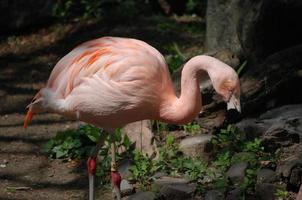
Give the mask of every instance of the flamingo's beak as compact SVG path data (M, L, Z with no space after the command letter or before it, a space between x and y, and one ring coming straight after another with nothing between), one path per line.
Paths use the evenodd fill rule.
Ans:
M227 110L234 109L238 111L240 114L241 110L240 99L236 98L234 94L233 93L230 99L227 103Z

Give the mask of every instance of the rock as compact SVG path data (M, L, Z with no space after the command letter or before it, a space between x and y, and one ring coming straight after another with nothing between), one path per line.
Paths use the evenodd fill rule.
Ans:
M259 199L260 200L273 200L275 199L274 195L276 191L276 188L274 184L268 183L257 183L255 187L255 192Z
M290 186L296 188L294 189L299 189L300 185L301 185L302 171L302 166L296 166L292 169L289 181Z
M276 179L276 172L270 169L264 169L266 168L258 170L257 175L257 182L260 183L271 183L275 181Z
M207 191L205 195L205 200L223 200L224 198L224 192L220 190L209 190L211 191Z
M157 179L161 178L162 177L167 176L167 174L163 172L156 172L152 177L152 178Z
M222 49L222 50L210 52L205 53L205 55L208 55L216 58L230 66L234 68L235 68L240 65L240 61L236 54L229 49Z
M206 30L206 51L215 51L223 49L229 49L234 52L238 55L242 51L240 42L238 37L236 28L236 24L233 19L234 15L238 15L239 10L237 4L236 6L236 1L230 0L232 1L226 1L212 0L207 3L206 24L207 25Z
M246 72L241 76L241 88L242 94L241 98L243 103L242 109L246 115L259 113L265 110L271 109L271 101L274 100L276 105L292 104L302 101L302 93L296 93L299 90L298 85L302 85L302 78L291 72L299 70L302 62L302 58L295 56L302 53L302 45L297 45L271 55L259 64L248 67ZM288 74L285 78L284 74Z
M299 134L291 131L289 131L283 128L278 128L272 127L264 133L263 140L263 144L269 152L270 151L276 151L278 148L283 147L287 147L294 144L295 143L299 143L300 141L300 139Z
M212 135L204 134L202 135L192 136L184 139L180 142L179 146L179 150L183 152L185 155L190 156L196 158L198 157L208 160L208 152L210 152L211 148L210 141L212 137Z
M255 162L255 160L257 160L256 154L251 152L241 152L237 153L232 156L231 163L236 164L236 163L247 162Z
M129 169L132 164L134 162L128 159L126 159L121 161L118 164L118 170L123 180L124 179L128 179L131 175L131 171L130 173Z
M240 188L236 188L228 192L227 197L226 195L226 200L236 200L241 199L244 191Z
M276 172L278 176L289 179L292 171L295 167L302 166L302 146L299 144L297 144L283 150L284 151L283 153L285 156L281 158L277 167Z
M284 0L265 0L256 1L250 0L240 1L242 0L230 0L226 1L216 0L212 0L207 3L206 22L206 51L213 51L223 49L229 49L240 57L243 57L247 58L253 62L256 62L266 57L271 54L295 45L301 43L299 36L302 32L298 27L302 15L299 11L302 7L301 1L297 0L288 1ZM274 24L273 21L279 21L279 24ZM291 26L288 25L290 22Z
M242 163L237 163L232 165L227 172L227 175L230 180L236 185L240 184L244 179L245 175L245 171L248 166L248 163L246 162L240 162Z
M179 200L192 199L195 191L196 189L196 185L194 184L190 184L187 180L179 178L166 177L162 177L154 182L154 187L159 189L159 195L163 197L164 199Z
M154 200L156 199L156 195L152 192L148 191L144 192L138 192L128 197L127 200Z
M300 142L300 138L302 138L302 103L297 105L287 105L268 111L263 114L257 119L253 118L243 120L239 123L237 123L237 127L244 132L247 138L251 138L258 137L263 135L263 143L265 147L269 150L275 150L280 147L286 147Z
M134 188L132 184L130 184L127 180L123 179L122 179L120 187L121 192L122 196L127 195L129 195L133 193L134 192Z
M136 149L141 150L144 154L148 154L150 156L158 156L158 151L156 143L154 139L154 135L152 132L151 125L151 121L149 120L144 120L142 121L135 122L127 125L122 129L122 134L127 134L131 142L135 143L135 145Z
M200 125L203 131L203 133L209 134L213 134L213 133L217 128L222 126L225 119L226 112L224 111L226 110L218 110L220 111L215 111L208 113L201 113L200 119L199 117L197 120L198 124ZM203 110L210 110L217 105L215 104L217 103L212 103L212 104L204 106ZM220 101L222 100L217 100Z

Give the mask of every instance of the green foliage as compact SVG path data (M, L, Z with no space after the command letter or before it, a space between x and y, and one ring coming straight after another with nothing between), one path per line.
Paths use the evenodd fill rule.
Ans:
M220 153L218 154L215 161L214 160L213 165L222 171L225 171L230 167L231 163L231 156L229 151L224 151L226 152Z
M242 71L245 67L247 64L247 60L245 60L240 66L237 70L238 77L239 76L240 76Z
M278 200L284 200L288 199L289 196L289 192L285 190L277 189L276 193L275 191L275 196L276 196Z
M69 130L61 132L58 132L56 136L52 139L45 145L44 150L53 158L82 158L88 155L91 149L94 145L100 135L100 133L99 129L92 126L86 125L88 126L82 126L77 130Z
M54 16L58 18L66 18L70 16L71 14L72 6L74 5L75 1L73 0L58 0L54 5L53 9L52 11Z
M219 173L222 177L217 180L215 186L217 183L219 187L231 187L233 184L225 180L225 174L226 172L232 164L243 162L248 162L248 167L245 172L245 177L242 183L240 183L240 186L243 191L243 199L246 193L251 193L254 189L256 181L256 172L260 169L261 165L261 161L266 159L275 160L274 156L269 153L265 152L260 139L255 137L253 140L247 140L244 135L244 134L239 131L239 129L232 125L229 125L225 128L220 130L220 133L212 139L212 144L214 145L214 149L217 153L213 162L213 165L221 171Z
M47 152L51 158L64 159L68 158L75 159L87 159L87 158L95 147L96 143L101 135L100 129L90 125L85 125L75 130L69 130L62 132L58 132L56 136L47 143L44 148L45 152ZM116 156L117 161L123 158L129 158L133 157L132 153L134 148L134 146L130 141L127 135L123 136L121 130L117 129L114 135L105 138L105 145L100 149L99 153L99 157L102 159L98 161L96 172L97 176L101 177L100 181L101 180L105 182L109 180L106 177L110 169L111 163L111 156L110 147L112 142L112 138L114 137L117 149L121 149L125 150L121 153L117 153Z
M132 174L131 179L136 181L140 183L140 185L142 188L146 188L150 186L151 184L151 177L154 173L155 172L153 164L152 159L147 156L148 155L144 155L139 151L135 151L133 161L134 159L134 163L129 169L131 173Z
M180 126L185 130L183 131L185 131L189 133L200 133L201 129L199 124L196 122L193 122L189 123L185 125Z
M143 155L140 151L136 151L134 158L134 165L130 169L132 173L132 180L136 181L144 188L151 185L152 180L151 177L157 172L164 172L169 175L174 176L185 175L189 180L194 181L200 181L204 176L208 172L205 164L202 160L198 159L189 158L189 157L180 156L178 148L174 142L174 139L172 135L167 135L165 143L159 150L159 158L156 160L151 160L147 155Z
M172 44L166 46L165 49L168 53L166 57L166 58L170 72L172 73L178 69L183 63L185 59L185 57L182 53L177 43L173 42Z
M244 142L243 151L250 152L259 153L264 151L264 147L261 144L261 139L257 138L256 138L252 141L247 141L245 144Z
M81 4L82 4L84 8L84 12L83 17L86 18L92 18L92 17L96 18L100 18L101 14L101 1L99 0L81 0Z

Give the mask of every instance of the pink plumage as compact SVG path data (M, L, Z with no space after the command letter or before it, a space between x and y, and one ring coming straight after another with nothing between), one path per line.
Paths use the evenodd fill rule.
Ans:
M230 99L230 95L234 93L239 100L239 80L233 69L216 59L208 56L198 56L191 59L185 66L182 75L182 92L180 98L176 97L167 66L163 57L156 49L144 42L134 39L111 37L104 37L81 44L61 59L54 68L45 87L41 89L29 107L30 116L41 111L48 111L57 113L105 128L113 129L135 121L146 119L155 119L177 124L189 122L197 115L201 108L201 101L199 88L197 82L201 73L207 71L217 92L221 94L226 101ZM25 127L30 120L29 116L25 122Z

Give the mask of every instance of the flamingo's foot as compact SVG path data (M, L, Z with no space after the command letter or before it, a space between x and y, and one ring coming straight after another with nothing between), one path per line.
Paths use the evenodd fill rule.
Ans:
M120 183L121 185L121 177L118 171L111 171L111 177L113 189L113 193L115 193L115 195L117 198L117 200L120 200L121 198Z

